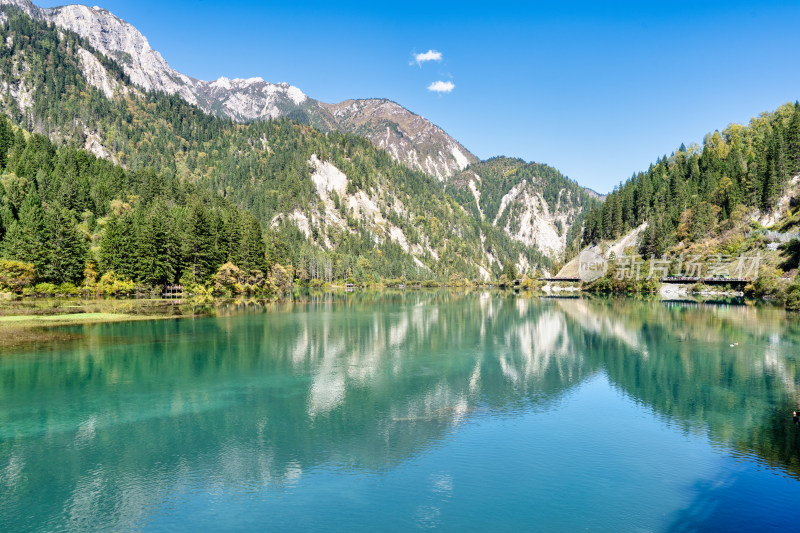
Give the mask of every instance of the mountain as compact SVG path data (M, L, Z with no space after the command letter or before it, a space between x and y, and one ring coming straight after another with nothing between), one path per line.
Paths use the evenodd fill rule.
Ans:
M523 273L537 266L548 267L564 253L572 226L580 230L578 213L589 204L574 183L549 167L516 161L504 172L490 170L495 164L472 163L487 176L481 185L484 202L497 206L518 182L509 174L512 169L528 181L528 193L508 200L507 218L486 220L476 212L470 195L465 202L461 179L441 184L389 163L418 154L421 143L447 145L435 126L388 100L357 100L334 105L320 104L316 115L296 110L289 125L278 120L237 123L230 118L208 115L177 92L147 91L141 84L187 81L172 72L137 32L129 35L134 50L152 66L147 72L160 74L144 78L115 59L97 51L91 42L70 31L45 25L45 17L63 17L65 8L41 10L19 0L20 6L2 6L0 16L6 21L2 30L5 48L0 48L0 86L7 95L0 108L27 129L86 150L130 169L152 167L208 188L256 214L268 226L294 225L314 246L330 251L343 249L342 235L357 236L361 243L348 253L372 244L396 244L406 264L400 269L415 277L421 268L430 276L445 277L453 272L489 280L510 261ZM368 149L358 139L318 123L331 116L382 149ZM345 176L344 189L325 185L318 175L332 176L334 169ZM453 140L448 149L460 168L470 162ZM426 154L419 164L442 174L433 154ZM390 140L408 131L416 144L401 145ZM71 6L71 10L96 17L102 10ZM523 210L535 228L518 223ZM456 231L442 238L443 224ZM441 259L449 254L457 255L444 267ZM33 18L19 16L17 9L35 14ZM228 85L217 80L221 91Z
M321 116L311 121L314 125L326 127L318 122L330 115L333 123L338 130L354 133L368 139L376 146L389 152L394 159L414 169L419 170L443 180L479 160L438 127L421 117L412 113L395 102L383 99L369 99L367 100L349 100L336 104L320 104Z
M453 275L475 279L495 279L509 264L530 273L534 267L551 268L555 258L533 246L513 239L497 226L474 215L453 197L457 190L429 175L396 162L387 151L354 134L333 131L325 133L302 121L283 119L242 123L205 113L176 94L143 91L117 62L95 50L91 43L76 34L22 14L17 7L2 6L0 32L0 110L28 131L44 134L58 144L89 151L132 172L154 172L156 176L201 188L255 215L263 226L270 257L320 276L319 264L329 265L325 277L339 279L353 275L366 281L375 278L447 279ZM119 202L133 206L142 201L135 189L114 195L102 193L94 201L85 188L64 198L76 218L107 216L108 208L97 203ZM46 197L46 178L55 170L30 171L7 170L9 180L42 189L41 197ZM373 112L378 116L394 106L380 106ZM564 178L561 187L573 186Z
M219 78L213 81L198 80L174 70L136 28L104 9L79 5L73 5L44 9L39 8L27 0L0 0L0 5L14 5L33 17L74 32L88 40L94 49L114 60L121 66L133 84L147 91L158 91L177 95L207 112L242 123L286 117L307 122L323 130L355 133L367 138L380 148L386 149L396 160L416 170L420 170L444 180L478 159L441 129L423 118L392 102L385 100L350 100L336 104L326 104L308 97L300 89L284 83L269 83L260 78L238 79Z
M253 215L206 189L180 180L170 173L157 174L151 169L132 172L72 147L56 146L43 136L29 133L11 124L5 115L0 115L0 290L18 292L22 289L41 294L77 294L75 283L108 294L129 293L134 290L133 280L143 286L159 286L182 278L191 283L208 280L226 262L236 263L237 282L262 284L269 265L262 225ZM67 284L56 290L55 283ZM37 288L29 287L35 279Z
M597 195L564 177L555 169L547 165L503 157L498 157L471 165L451 179L451 194L475 216L501 229L514 240L528 246L536 247L552 257L561 257L568 249L578 247L584 210L599 205Z
M626 248L646 258L654 257L691 258L710 275L709 266L715 263L724 267L724 272L736 272L739 257L760 257L759 268L745 277L755 280L752 290L771 296L780 296L782 283L796 277L800 254L800 104L796 102L753 118L748 125L732 124L722 130L707 134L702 147L682 145L669 156L660 157L647 170L637 173L607 196L603 204L589 210L585 218L583 245L590 246L601 244L608 250L608 242L626 243L616 246L615 255ZM676 258L670 266L677 274L681 262ZM800 286L797 286L797 304L800 308Z

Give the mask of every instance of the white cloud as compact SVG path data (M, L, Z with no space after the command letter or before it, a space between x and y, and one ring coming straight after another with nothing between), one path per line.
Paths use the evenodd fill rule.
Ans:
M437 81L428 86L428 90L431 91L441 93L450 93L455 87L455 83L448 81Z
M414 61L418 66L425 62L431 61L435 61L440 62L442 59L442 53L438 51L432 49L424 53L414 54Z

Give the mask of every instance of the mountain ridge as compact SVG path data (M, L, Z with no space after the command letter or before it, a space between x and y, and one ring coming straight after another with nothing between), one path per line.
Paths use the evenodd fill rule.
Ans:
M621 265L636 258L667 267L670 275L697 277L725 275L747 278L751 283L744 289L749 294L786 302L788 307L800 310L800 238L800 102L795 101L753 117L747 125L733 123L704 137L703 146L683 144L669 156L659 157L647 170L636 173L613 190L601 205L591 208L585 215L582 243L596 258L601 252L610 265L607 273L592 285L594 291L644 291L653 289L653 281L626 274L615 276L612 271L618 258ZM574 261L561 272L567 276L574 275L578 266Z
M286 117L306 116L309 123L321 129L360 133L381 148L387 149L396 160L416 170L422 170L444 181L478 159L442 129L398 104L393 117L383 113L372 121L358 120L358 129L349 114L346 120L338 120L338 115L356 102L374 114L376 103L389 101L384 99L347 100L332 104L323 103L307 96L298 88L285 83L270 83L259 77L245 79L221 77L212 81L200 80L179 72L172 68L159 52L151 47L147 38L132 25L105 9L76 4L42 9L28 0L0 0L0 5L14 5L32 17L49 22L87 38L95 49L119 63L134 83L147 91L161 91L174 94L210 113L242 123ZM414 130L406 129L408 124L424 121L425 137L417 139Z
M583 222L583 211L596 205L600 200L586 189L548 165L502 156L498 156L471 165L450 180L455 198L468 210L478 217L502 229L512 239L523 244L536 247L554 257L559 257L576 252L580 244L580 234Z
M434 177L401 164L363 137L334 130L324 133L310 125L285 119L240 124L210 115L174 94L146 92L132 83L122 68L77 34L26 16L15 8L3 6L7 19L0 31L0 85L6 93L0 107L15 123L31 132L45 134L58 144L86 149L135 173L151 170L207 190L256 215L267 230L265 236L292 265L330 264L338 277L344 271L358 271L357 259L368 261L372 269L359 269L380 277L418 279L448 279L452 274L471 279L495 279L510 263L525 273L537 268L551 268L554 260L536 248L513 240L500 229L473 217L447 191L448 187ZM70 198L76 217L100 208ZM137 199L100 197L100 202L115 201L135 205ZM35 172L26 179L26 184L39 183Z

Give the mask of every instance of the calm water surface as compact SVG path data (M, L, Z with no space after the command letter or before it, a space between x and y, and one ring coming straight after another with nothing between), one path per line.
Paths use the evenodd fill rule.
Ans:
M32 353L5 354L0 360L0 531L85 531L89 530L218 531L286 530L399 531L430 528L451 531L529 531L800 530L800 432L790 418L800 399L800 321L774 309L735 306L694 306L625 300L537 300L477 293L453 294L412 292L407 294L324 296L261 308L229 309L212 318L76 327L79 339Z

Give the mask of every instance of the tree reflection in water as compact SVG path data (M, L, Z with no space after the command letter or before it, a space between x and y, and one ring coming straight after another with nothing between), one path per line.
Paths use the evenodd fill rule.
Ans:
M436 445L473 416L486 412L508 417L529 410L546 410L576 386L601 373L620 391L667 423L707 438L720 447L753 457L798 479L798 433L789 416L800 400L798 367L800 326L777 309L748 306L686 307L645 300L599 299L542 300L477 292L313 294L291 302L262 304L241 302L218 309L216 318L107 325L71 329L82 334L77 342L34 354L15 354L0 361L0 516L14 516L28 507L34 493L43 527L66 523L75 528L98 526L87 517L105 516L104 526L123 528L139 520L150 502L198 481L220 485L289 487L310 470L324 464L372 472L387 471Z

